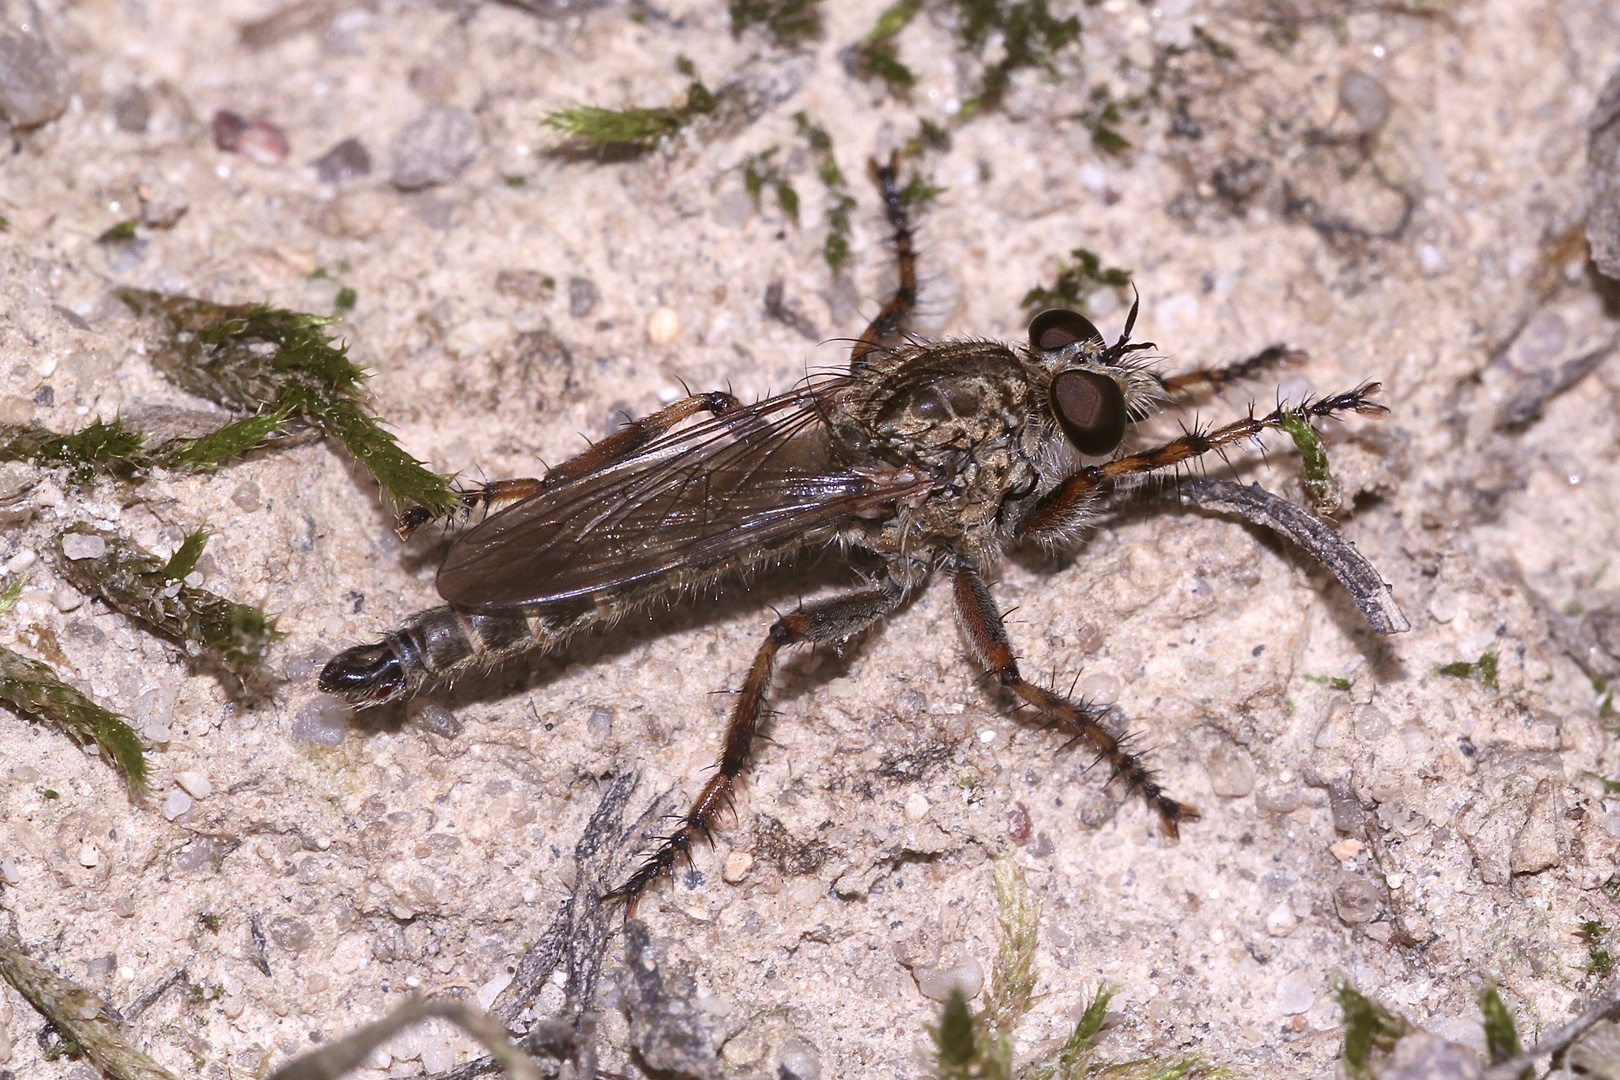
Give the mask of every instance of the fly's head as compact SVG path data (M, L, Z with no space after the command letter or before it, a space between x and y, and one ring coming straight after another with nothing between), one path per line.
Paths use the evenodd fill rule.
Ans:
M1067 309L1050 309L1036 316L1029 328L1028 360L1045 390L1045 412L1054 428L1079 455L1110 456L1119 448L1129 424L1147 417L1162 397L1162 385L1141 354L1155 347L1150 343L1129 341L1139 307L1133 302L1122 336L1110 346L1088 318Z

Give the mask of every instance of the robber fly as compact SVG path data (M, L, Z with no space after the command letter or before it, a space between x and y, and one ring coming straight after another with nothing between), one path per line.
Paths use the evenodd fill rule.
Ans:
M869 583L847 594L802 605L772 624L735 699L717 768L674 830L613 895L632 902L712 828L750 758L779 652L790 645L842 642L896 610L935 573L947 576L972 656L1046 724L1090 746L1123 786L1148 801L1170 837L1198 811L1165 793L1147 766L1102 725L1107 706L1062 695L1023 678L986 578L1005 548L1024 542L1059 548L1077 538L1112 488L1250 439L1282 424L1289 409L1187 433L1155 448L1120 454L1130 426L1197 387L1225 385L1287 355L1279 346L1234 367L1161 378L1145 355L1154 345L1129 340L1139 307L1133 303L1121 337L1110 344L1087 318L1071 310L1047 310L1032 321L1025 344L977 340L920 341L904 331L916 298L915 262L907 206L892 163L873 167L895 238L901 286L854 346L847 373L808 379L792 391L748 405L722 391L690 396L629 425L538 479L500 481L468 493L466 503L492 512L455 541L436 578L445 606L419 613L380 642L348 649L325 665L319 686L362 706L398 700L530 650L548 650L656 601L775 563L801 548L857 549L875 555L882 569ZM1299 406L1311 418L1383 413L1371 383Z

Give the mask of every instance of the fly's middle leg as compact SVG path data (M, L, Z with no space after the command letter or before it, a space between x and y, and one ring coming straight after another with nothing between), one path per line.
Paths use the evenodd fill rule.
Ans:
M341 696L356 706L372 706L405 699L423 690L450 682L473 669L484 669L526 652L555 649L569 638L599 621L594 604L584 601L574 605L560 605L533 611L468 612L445 606L418 613L380 642L351 648L330 659L319 676L319 689Z
M1219 395L1235 383L1255 378L1277 367L1302 363L1307 358L1305 353L1282 344L1274 344L1245 359L1219 367L1203 368L1160 379L1161 388L1172 402L1181 402L1195 395L1200 390L1206 388Z
M1165 834L1173 839L1179 835L1179 823L1199 818L1198 810L1167 795L1140 757L1130 752L1099 722L1106 710L1082 701L1075 701L1022 679L1000 612L977 568L964 560L953 571L953 591L959 619L975 656L1009 690L1044 716L1047 723L1088 744L1129 792L1141 795L1159 815Z
M729 806L734 786L747 767L758 726L767 711L767 697L778 652L785 647L799 643L819 644L844 640L898 607L904 595L904 587L891 579L877 587L801 607L776 621L759 649L734 705L716 770L675 829L624 883L603 899L627 899L632 916L640 894L659 877L671 871L679 860L688 856L695 841L713 828L722 810Z

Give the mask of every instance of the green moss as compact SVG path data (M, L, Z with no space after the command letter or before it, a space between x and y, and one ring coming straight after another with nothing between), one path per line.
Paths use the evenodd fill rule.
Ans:
M764 192L768 189L773 192L779 206L795 225L799 224L799 194L774 159L780 147L774 146L758 154L752 155L744 162L744 184L757 209L761 206Z
M1304 674L1300 677L1305 681L1316 684L1328 686L1336 690L1349 691L1352 685L1349 680L1339 677L1331 677L1308 674Z
M503 182L508 188L515 189L521 189L527 186L527 178L518 174L508 174L503 177Z
M1373 1052L1387 1053L1392 1050L1397 1040L1409 1030L1407 1022L1357 991L1347 983L1340 983L1336 988L1336 995L1343 1013L1345 1031L1342 1058L1346 1073L1355 1080L1370 1080L1371 1064Z
M540 122L558 131L582 149L618 146L646 149L673 135L697 117L714 112L717 103L713 93L696 77L694 65L686 57L678 57L677 68L690 78L684 103L678 106L611 110L588 105L547 114Z
M212 933L218 933L222 923L221 916L211 913L204 913L198 916L199 923L206 929Z
M1605 945L1608 929L1602 922L1595 920L1587 920L1580 925L1577 935L1588 950L1588 960L1582 969L1600 980L1607 980L1615 971L1617 966L1615 958Z
M1497 649L1493 646L1485 651L1476 661L1457 661L1435 668L1437 674L1458 678L1476 678L1484 685L1493 690L1499 688L1499 663Z
M188 537L172 559L166 560L146 552L126 537L80 524L68 527L57 539L71 533L99 537L105 544L105 553L99 558L59 559L59 568L65 580L84 593L101 597L109 606L211 656L232 673L245 679L255 674L273 642L283 635L275 629L275 620L256 607L235 603L204 589L186 585L173 576L180 570L189 575L206 539L198 532Z
M346 357L347 345L334 344L326 328L333 319L258 305L220 305L199 299L124 288L118 294L135 312L158 323L160 334L149 351L155 368L181 388L229 408L254 414L202 439L174 445L158 455L158 463L177 468L209 468L260 443L297 416L343 444L372 474L395 502L420 504L443 515L458 505L448 478L434 474L400 448L397 441L364 406L360 386L365 374Z
M134 788L144 787L148 775L144 756L137 734L124 718L101 706L61 680L48 665L0 647L0 698L18 710L54 725L79 742L94 742Z
M822 30L821 0L730 0L729 11L733 36L738 36L750 29L758 29L782 47L796 47L820 38Z
M1284 413L1281 427L1292 439L1302 458L1302 482L1312 512L1321 517L1329 517L1338 510L1343 491L1332 474L1328 457L1319 434L1302 408Z
M922 0L899 0L882 12L874 26L855 48L856 69L862 76L880 79L892 92L903 94L916 84L916 75L898 59L897 35L915 18L922 8Z
M136 223L133 219L116 223L97 237L97 243L120 243L136 239Z
M828 233L823 246L824 259L835 273L840 271L849 260L852 229L852 212L857 204L848 189L847 181L833 153L832 141L826 130L801 111L793 116L799 132L806 141L817 165L817 173L827 192L827 209Z
M1118 268L1103 268L1099 256L1083 247L1071 250L1070 257L1074 262L1060 262L1057 274L1051 288L1038 286L1027 292L1020 305L1027 308L1061 307L1084 311L1092 294L1104 288L1124 288L1130 284L1130 271Z
M0 425L0 461L24 461L46 468L65 467L71 483L82 486L101 476L128 478L148 468L152 460L143 447L144 435L125 429L117 419L107 423L98 419L78 431L63 436L32 425Z
M1071 117L1087 130L1096 149L1107 154L1118 155L1132 148L1131 142L1118 132L1117 127L1123 120L1121 106L1113 100L1110 92L1105 85L1097 85L1091 92L1087 108Z
M1024 0L1017 2L1002 0L953 0L957 12L959 37L967 50L976 54L982 53L994 33L999 35L1002 47L1000 58L985 68L978 92L962 104L963 118L1000 106L1014 72L1030 68L1052 71L1058 51L1079 41L1082 29L1077 17L1055 18L1045 0Z
M345 315L354 309L357 303L358 295L356 290L352 287L344 286L339 289L334 299L334 311L340 315Z

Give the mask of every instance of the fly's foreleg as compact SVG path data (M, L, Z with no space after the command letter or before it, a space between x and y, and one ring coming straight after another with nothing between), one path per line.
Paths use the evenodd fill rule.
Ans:
M1055 727L1088 744L1100 760L1108 762L1112 775L1130 792L1141 795L1159 814L1165 834L1172 838L1179 836L1179 822L1196 819L1199 811L1168 796L1139 756L1131 753L1099 722L1107 710L1086 702L1076 702L1022 679L1000 612L981 575L971 563L963 561L954 569L953 590L958 616L976 659L1024 703L1034 707Z
M1380 416L1389 410L1372 400L1382 385L1373 381L1350 391L1276 410L1262 417L1251 416L1215 429L1194 430L1161 446L1122 456L1099 465L1084 467L1056 488L1020 521L1014 530L1015 538L1043 543L1064 543L1089 521L1101 492L1258 436L1269 429L1280 428L1290 417L1302 414L1309 419L1337 418L1346 413Z
M679 860L688 856L695 841L713 828L722 810L728 807L736 783L747 767L758 726L767 711L767 698L778 651L798 643L820 644L847 639L897 607L903 596L903 586L888 580L880 586L802 607L776 621L754 660L733 707L717 769L674 830L624 883L603 899L627 899L632 916L640 894L659 877L671 871Z
M404 699L428 688L445 684L472 670L487 668L525 652L554 649L597 620L594 604L584 603L570 607L549 607L529 614L519 610L486 613L464 611L446 606L420 612L380 642L351 648L330 659L319 676L320 690L342 696L353 705L367 707Z

